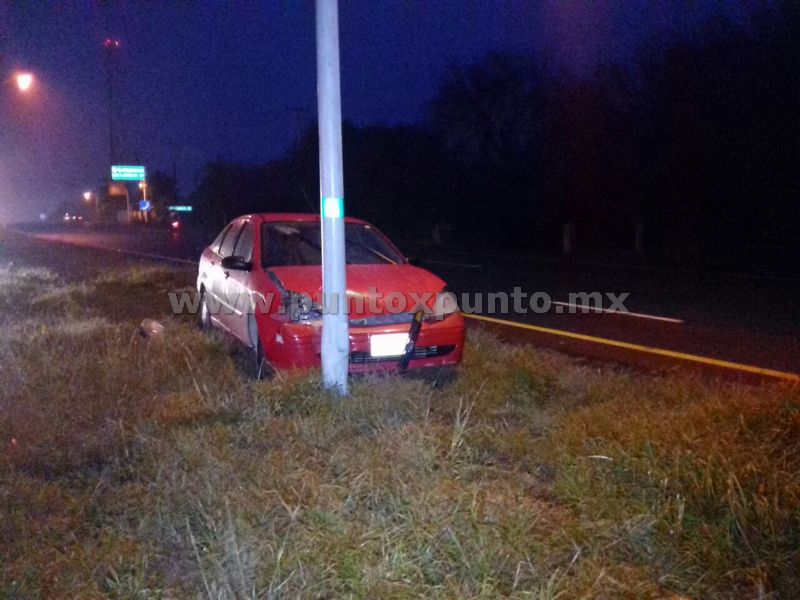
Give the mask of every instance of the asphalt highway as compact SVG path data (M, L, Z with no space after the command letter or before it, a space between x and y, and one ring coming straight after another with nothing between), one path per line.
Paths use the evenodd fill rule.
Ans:
M462 303L462 309L484 303L478 315L492 319L472 319L474 323L493 328L505 338L526 341L601 360L610 360L658 369L689 368L718 372L748 380L759 376L759 370L767 370L766 378L791 379L800 375L800 327L797 316L800 277L773 277L756 274L654 268L603 261L580 260L549 256L517 256L428 246L402 249L419 256L420 265L441 276ZM152 258L165 257L181 261L195 261L212 236L189 230L178 231L141 227L110 226L104 229L53 227L27 231L39 239L130 253ZM527 310L515 312L511 295L515 289L529 298L536 294L536 313L530 307L530 301L516 303ZM491 308L488 294L506 294L510 300L506 311L497 298ZM591 305L583 294L599 293L603 303ZM727 364L733 362L746 368L738 369ZM620 301L626 312L620 312Z

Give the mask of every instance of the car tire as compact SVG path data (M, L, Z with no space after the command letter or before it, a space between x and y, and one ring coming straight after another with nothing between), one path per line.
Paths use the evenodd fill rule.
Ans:
M406 372L406 376L424 381L435 388L445 388L452 384L457 376L457 368L452 365L437 367L430 367L419 369L412 369Z
M266 379L271 373L271 368L266 356L263 344L260 338L255 320L251 318L248 326L251 339L251 345L250 352L252 356L252 376L256 379Z
M434 369L433 378L433 387L443 388L451 385L457 376L457 370L455 366L450 365L450 366L439 367Z
M212 326L211 318L205 289L201 291L200 303L199 318L199 322L201 329L206 330L210 330Z

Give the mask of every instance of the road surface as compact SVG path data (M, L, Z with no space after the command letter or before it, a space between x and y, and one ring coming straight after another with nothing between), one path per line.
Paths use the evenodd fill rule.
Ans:
M713 369L715 361L724 361L791 374L800 374L800 329L797 314L800 279L656 268L544 256L516 256L427 247L416 248L421 265L441 276L461 300L465 293L470 307L475 306L481 293L483 302L481 315L533 326L524 329L492 323L501 335L588 356L660 368L677 365ZM212 236L189 230L177 232L141 227L111 227L104 230L52 228L30 232L40 239L195 262ZM490 310L487 293L511 293L517 288L529 295L548 294L550 311L543 313ZM580 292L603 294L605 311L586 312L586 300L569 296ZM623 297L626 313L615 312L613 299ZM708 360L695 361L680 359L682 353ZM654 349L664 352L649 353L626 346ZM719 370L737 372L722 366ZM747 379L747 369L740 372Z

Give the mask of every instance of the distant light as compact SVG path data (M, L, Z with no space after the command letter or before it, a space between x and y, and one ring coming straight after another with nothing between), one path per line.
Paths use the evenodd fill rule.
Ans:
M172 206L168 206L168 210L174 212L192 212L193 210L193 206L189 205L170 205Z
M83 196L84 200L88 201L91 199L92 193L89 191L87 191L83 193Z
M31 73L18 73L15 77L16 82L18 87L20 91L24 92L28 92L31 88L35 79Z
M171 228L174 229L178 229L180 226L180 222L178 221L172 221L171 224Z
M43 221L47 219L47 215L44 213L39 213L38 217L40 218L38 219Z

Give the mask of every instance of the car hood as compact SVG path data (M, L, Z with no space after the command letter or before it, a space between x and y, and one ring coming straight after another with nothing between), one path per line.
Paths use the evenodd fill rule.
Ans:
M390 265L379 264L377 265L348 265L346 269L347 283L347 294L350 302L350 315L355 316L367 316L374 313L381 314L413 311L417 302L423 299L428 306L432 308L437 293L441 292L445 284L443 280L424 269L406 264ZM320 266L287 266L268 268L280 281L286 290L309 295L315 302L322 303L322 270Z

